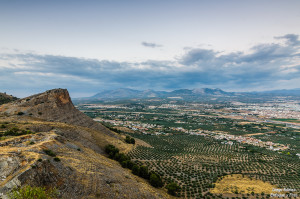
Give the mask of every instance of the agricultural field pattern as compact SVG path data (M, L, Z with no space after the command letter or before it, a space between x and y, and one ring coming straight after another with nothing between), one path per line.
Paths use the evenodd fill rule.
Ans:
M299 197L300 185L300 131L297 125L299 119L266 118L258 115L247 109L248 105L239 106L227 103L219 104L184 103L180 102L123 101L98 104L77 104L78 108L96 121L100 122L109 128L119 133L128 135L136 139L144 141L147 145L138 145L128 152L128 156L139 165L146 165L150 171L154 171L160 175L165 183L175 182L181 187L176 196L184 198L231 198L236 197L253 198L286 197L295 198ZM231 181L240 181L240 185L227 183Z

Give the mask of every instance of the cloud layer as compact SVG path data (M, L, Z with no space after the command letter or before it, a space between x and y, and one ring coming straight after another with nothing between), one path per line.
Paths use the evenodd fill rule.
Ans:
M299 35L290 34L274 38L279 42L267 44L261 44L254 46L247 52L222 53L211 49L194 48L188 50L180 57L175 61L161 61L151 60L143 62L117 62L105 60L99 60L49 55L41 55L29 53L0 54L0 92L9 91L28 93L59 87L67 88L76 96L91 93L95 93L101 90L123 87L139 89L148 89L146 88L165 90L184 88L209 87L218 87L227 90L248 90L280 88L282 86L289 88L299 87L300 83L300 55L299 50L300 46ZM158 47L159 45L152 43L142 42L143 45L149 47Z
M142 42L141 45L144 45L142 46L153 48L162 47L162 45L154 43L146 42Z

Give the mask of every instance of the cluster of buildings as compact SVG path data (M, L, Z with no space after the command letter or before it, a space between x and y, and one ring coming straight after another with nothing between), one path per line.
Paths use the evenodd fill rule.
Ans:
M105 119L99 118L95 118L94 121L109 123L115 126L121 126L126 127L133 130L134 131L139 131L147 134L146 130L147 131L151 130L149 129L154 129L160 131L164 128L163 127L159 125L153 124L144 123L128 121L112 120Z
M216 131L198 130L189 130L185 129L182 127L171 127L170 129L174 131L186 133L193 135L197 135L213 137L213 138L218 140L222 140L222 144L224 144L233 145L235 141L236 142L244 144L247 144L256 146L266 148L273 151L283 151L289 149L289 147L285 145L277 143L274 143L270 141L263 141L250 136L243 136L239 135L239 136L229 134L221 131L215 132ZM99 118L93 120L103 122L108 123L109 123L115 126L121 126L126 127L133 130L133 131L137 131L141 132L148 135L151 130L153 135L159 135L164 134L166 133L162 132L163 128L162 126L154 124L142 123L138 122L126 121L114 120L110 120Z
M271 118L289 118L300 119L300 107L299 102L295 103L297 102L290 103L286 102L288 103L275 103L255 104L246 104L234 109L239 110L243 110L252 115L257 115L262 117Z
M198 133L194 132L192 133L196 135L209 136L214 138L215 139L224 141L221 143L226 144L233 145L233 141L244 144L247 144L265 148L274 151L283 151L289 149L289 147L285 145L277 143L274 143L270 141L263 141L259 139L254 138L249 136L238 136L232 135L222 132L203 131Z

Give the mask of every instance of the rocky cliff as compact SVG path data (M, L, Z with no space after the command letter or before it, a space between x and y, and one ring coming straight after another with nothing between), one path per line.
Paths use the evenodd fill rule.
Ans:
M66 89L53 89L40 94L35 95L18 100L11 103L0 106L0 112L4 112L8 115L15 115L19 113L36 118L38 118L49 121L62 122L69 124L86 127L93 129L98 130L109 135L114 136L114 135L100 124L95 122L90 118L75 108L72 102L68 92Z
M27 185L51 188L56 188L59 192L59 198L104 198L166 198L170 197L164 191L153 188L146 182L142 179L131 174L129 170L123 168L116 162L106 157L103 151L104 145L111 144L117 146L124 152L131 150L133 146L125 143L123 138L107 129L100 124L95 122L74 107L66 89L56 89L22 99L0 106L0 198L6 198L7 194L14 188L20 186Z

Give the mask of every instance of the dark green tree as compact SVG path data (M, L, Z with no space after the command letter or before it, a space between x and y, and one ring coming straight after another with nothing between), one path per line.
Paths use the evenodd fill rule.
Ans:
M146 166L142 166L140 167L139 176L145 179L149 179L150 176L149 175L148 168Z
M130 141L131 144L135 144L135 139L133 138L131 138Z
M132 173L136 175L139 175L140 169L141 168L137 165L134 165L132 168Z
M181 189L180 188L175 182L170 182L172 183L169 183L166 187L168 191L168 193L174 196L176 196L177 192Z
M155 174L156 173L151 173L150 178L150 184L154 187L162 187L163 185L163 183L159 175Z

